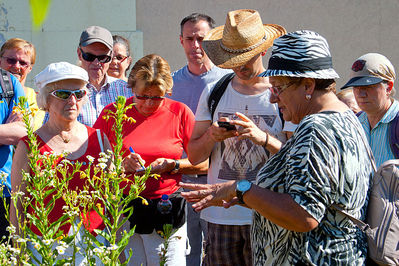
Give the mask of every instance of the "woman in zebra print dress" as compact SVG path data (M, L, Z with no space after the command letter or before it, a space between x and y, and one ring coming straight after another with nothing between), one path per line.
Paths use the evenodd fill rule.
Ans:
M198 210L214 205L228 207L237 203L243 203L254 211L251 239L254 265L363 265L366 255L365 236L345 217L334 210L331 206L336 203L359 219L364 219L367 202L367 193L372 172L371 161L367 154L369 149L362 127L352 111L335 96L335 78L339 77L332 67L332 60L327 41L317 33L309 31L297 31L283 36L275 40L268 68L264 75L270 77L272 95L270 101L278 104L285 120L299 125L292 137L267 163L258 173L256 185L245 185L242 181L211 185L195 185L183 184L183 187L195 190L183 194L189 201L198 202L193 207Z

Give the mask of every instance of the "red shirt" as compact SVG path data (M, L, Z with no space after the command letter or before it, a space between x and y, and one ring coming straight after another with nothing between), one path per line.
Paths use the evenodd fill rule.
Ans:
M139 154L146 162L145 167L158 158L180 159L187 146L190 137L195 123L194 116L192 112L185 104L166 98L162 102L158 110L149 116L143 116L134 107L128 110L126 115L135 119L136 123L125 122L123 128L123 145L122 149L125 157L130 154L129 147L132 147L135 152ZM160 198L163 194L171 194L178 190L178 183L181 179L181 174L177 174L163 173L159 179L149 178L146 183L146 188L140 195L150 199ZM110 103L102 112L93 127L100 129L106 134L113 146L115 145L115 135L112 127L114 123L113 119L106 120L102 117L107 114L104 112L107 108L114 112L116 108ZM132 104L134 97L127 99L126 105ZM130 188L128 188L123 192L127 194ZM132 175L128 175L128 178L132 179Z
M86 126L88 133L88 146L84 155L75 160L68 160L73 163L78 161L83 164L80 170L84 171L87 169L89 162L86 156L90 155L98 160L101 149L97 135L96 130L90 127ZM89 210L86 217L81 216L86 229L93 233L93 229L105 229L101 216L93 210ZM48 218L51 223L56 222L64 213L63 207L67 205L62 197L56 200L53 210L49 214ZM71 190L76 190L78 193L84 189L85 179L82 179L77 171L69 182L68 187ZM42 155L46 152L53 152L53 150L36 134L39 150ZM60 227L64 235L69 232L71 225L68 223ZM33 225L29 226L33 232L38 235L42 235L38 229ZM44 204L48 204L48 203L54 193L45 199ZM28 209L28 214L34 214L33 208L29 206ZM26 136L22 138L28 148L28 137ZM63 158L59 158L55 163L56 166ZM68 173L71 174L73 169L69 166ZM61 174L57 172L58 178L62 178ZM95 159L94 164L99 163ZM94 190L89 188L89 192ZM30 174L33 174L32 170ZM35 205L35 202L31 203ZM83 211L82 207L81 211Z

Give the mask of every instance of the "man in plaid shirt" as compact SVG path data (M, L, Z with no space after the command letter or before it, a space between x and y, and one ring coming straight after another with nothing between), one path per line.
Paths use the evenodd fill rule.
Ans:
M113 43L112 34L106 29L99 26L90 26L82 32L77 50L78 57L81 62L81 67L87 71L89 76L89 83L87 84L88 94L88 100L84 105L78 117L78 121L88 126L92 126L95 122L100 114L103 108L109 104L115 102L117 96L123 96L128 98L133 96L132 90L127 87L127 83L125 81L111 77L106 74L113 55ZM45 122L49 119L46 113Z

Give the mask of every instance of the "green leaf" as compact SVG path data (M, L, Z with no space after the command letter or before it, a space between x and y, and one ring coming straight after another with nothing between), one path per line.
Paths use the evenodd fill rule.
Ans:
M51 0L30 0L30 4L31 10L32 20L34 28L37 29L41 26L45 19L46 19L51 2Z

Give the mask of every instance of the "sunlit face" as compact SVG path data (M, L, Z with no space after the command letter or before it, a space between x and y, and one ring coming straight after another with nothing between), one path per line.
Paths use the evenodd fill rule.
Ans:
M353 92L355 96L358 105L361 109L367 113L376 113L387 110L391 103L390 96L391 88L388 87L388 84L383 82L376 84L372 85L364 86L353 87Z
M180 36L180 41L184 49L187 59L190 64L199 65L203 64L205 60L209 60L204 51L202 47L202 42L204 37L210 30L209 24L205 20L200 20L199 22L193 23L189 21L184 24L182 32L182 36Z
M5 50L3 55L0 59L0 67L5 70L9 71L11 73L24 85L27 75L32 71L31 59L31 55L22 49L8 49L10 50Z
M300 83L296 83L292 82L287 78L276 76L278 77L269 77L269 81L275 89L275 90L279 91L279 95L275 95L271 92L270 103L277 103L279 108L283 115L283 119L286 121L290 121L295 124L299 124L299 123L303 118L306 114L306 108L308 104L305 99L305 94L304 86Z
M234 73L235 71L236 76L243 80L250 80L260 74L263 70L262 59L261 54L258 54L248 61L245 65L238 67L233 68Z
M149 116L156 112L162 105L164 101L164 99L138 99L137 96L162 97L163 97L166 93L157 86L144 87L144 82L140 80L139 79L136 83L134 90L133 88L134 94L134 102L136 103L134 106L137 110L140 113L145 116Z
M76 120L80 112L81 108L85 101L85 98L78 100L73 93L69 98L65 100L58 98L54 96L50 93L47 100L49 116L58 120L64 120L71 121ZM55 91L60 89L73 91L83 89L85 89L85 83L81 81L77 80L67 80L60 82L58 82Z
M131 62L132 58L129 56L127 56L127 52L126 48L123 44L119 43L115 43L113 47L113 57L111 62L110 63L109 68L107 73L111 76L117 78L122 79L126 79L125 73Z
M90 62L83 59L82 54L80 50L80 48L83 52L92 54L97 56L104 55L112 55L112 52L108 47L101 43L97 42L96 42L86 46L78 48L77 53L78 51L78 56L81 62L81 67L87 71L89 76L89 80L96 80L103 79L109 67L110 63L111 62L105 63L100 63L97 58L94 61Z

